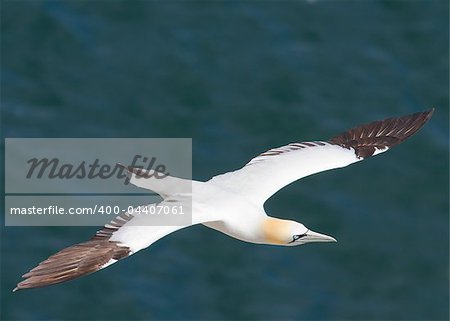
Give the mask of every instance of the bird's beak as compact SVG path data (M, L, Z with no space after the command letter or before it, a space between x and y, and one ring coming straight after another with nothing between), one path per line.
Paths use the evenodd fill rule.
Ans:
M322 234L310 230L306 233L306 237L302 238L302 241L307 242L336 242L338 241L334 238L330 236Z

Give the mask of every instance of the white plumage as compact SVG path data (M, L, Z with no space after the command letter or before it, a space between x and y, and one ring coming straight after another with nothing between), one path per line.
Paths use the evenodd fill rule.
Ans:
M315 173L346 166L386 151L409 137L419 130L431 117L433 110L374 122L351 129L327 141L293 143L269 150L254 158L241 169L216 176L206 182L191 181L174 177L156 178L153 172L146 172L133 168L127 168L131 183L142 188L149 189L161 195L164 199L160 206L183 206L187 212L192 214L192 224L201 224L219 231L237 239L253 243L289 246L299 245L311 242L325 242L336 241L332 237L312 231L300 223L268 216L264 209L264 204L267 199L283 187L299 179ZM133 213L127 213L116 218L96 234L91 240L66 248L51 256L25 275L25 279L13 290L38 287L59 283L102 269L150 245L167 235L187 226L150 226L145 215L137 215Z

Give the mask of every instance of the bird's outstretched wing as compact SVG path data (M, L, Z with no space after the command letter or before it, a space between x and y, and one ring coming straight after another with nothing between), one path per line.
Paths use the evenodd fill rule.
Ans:
M150 226L146 219L145 215L135 215L128 212L118 216L100 230L89 240L66 248L49 257L27 273L23 275L24 280L19 283L13 291L30 288L42 287L74 279L100 270L149 246L158 240L171 233L191 225L181 226ZM193 224L203 223L211 220L205 219L194 219ZM150 206L154 206L155 204L148 205L139 207L139 211L134 210L134 213L145 211L145 207ZM158 205L164 206L164 201ZM171 206L174 204L172 199Z
M261 205L272 195L285 186L299 179L318 172L342 167L386 151L393 146L402 142L418 131L431 117L434 109L427 111L399 117L389 118L359 126L349 130L326 141L320 141L293 143L280 147L271 149L254 158L242 168L233 172L226 173L212 178L210 182L226 188L252 200Z

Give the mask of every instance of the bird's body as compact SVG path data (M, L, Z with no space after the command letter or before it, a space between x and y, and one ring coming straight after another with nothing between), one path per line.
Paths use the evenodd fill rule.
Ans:
M289 246L301 245L310 242L325 242L336 241L332 237L309 230L301 223L268 216L264 209L264 204L267 199L283 187L301 178L316 173L345 166L386 151L409 137L419 130L431 117L433 110L431 111L377 121L354 128L327 141L302 142L271 149L254 158L241 169L216 176L206 182L194 181L172 177L157 178L148 171L127 167L131 183L139 187L152 190L160 195L164 200L157 206L183 206L192 216L192 225L201 224L240 240L253 243ZM189 226L151 226L146 220L146 216L129 212L118 216L97 233L91 240L64 249L52 256L24 275L26 279L19 283L14 290L44 286L58 283L100 270L149 246L166 235ZM141 210L156 204L140 206Z

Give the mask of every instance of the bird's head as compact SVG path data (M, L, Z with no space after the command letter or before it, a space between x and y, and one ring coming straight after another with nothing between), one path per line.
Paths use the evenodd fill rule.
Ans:
M333 237L315 232L309 229L302 224L298 222L273 218L266 218L263 224L263 229L264 239L267 244L290 246L300 245L312 242L337 242Z

